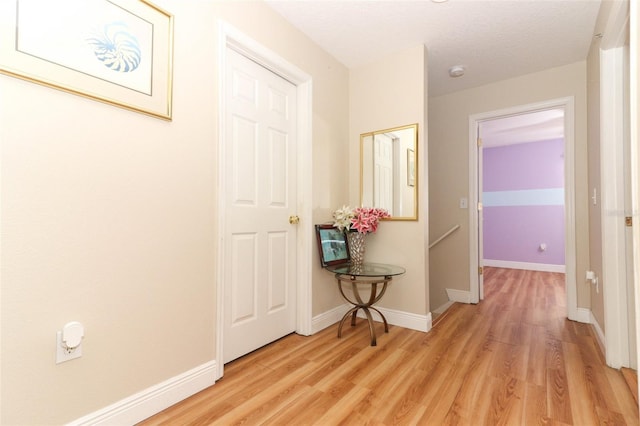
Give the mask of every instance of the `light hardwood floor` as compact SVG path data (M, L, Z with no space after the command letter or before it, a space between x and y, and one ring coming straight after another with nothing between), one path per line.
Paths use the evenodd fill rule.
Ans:
M224 378L211 387L145 421L142 425L296 425L317 424L388 425L395 424L418 425L524 425L553 424L558 425L639 424L637 406L620 372L606 366L590 326L566 320L564 274L488 268L485 274L485 300L477 305L454 304L437 322L428 334L393 326L385 335L381 323L377 323L378 347L369 346L368 327L362 319L353 328L346 325L341 340L336 337L336 325L310 337L291 335L226 365Z

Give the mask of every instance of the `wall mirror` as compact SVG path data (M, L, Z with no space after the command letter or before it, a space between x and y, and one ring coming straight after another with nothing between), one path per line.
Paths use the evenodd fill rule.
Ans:
M418 123L399 127L366 133L360 135L361 151L360 201L362 206L384 208L391 214L390 220L417 220L418 196L418 163L417 158Z

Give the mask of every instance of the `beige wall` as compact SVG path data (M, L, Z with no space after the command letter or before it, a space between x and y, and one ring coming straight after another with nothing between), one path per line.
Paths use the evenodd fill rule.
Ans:
M600 152L600 39L594 38L587 57L588 131L588 191L591 195L595 189L599 200L601 193ZM602 243L601 220L601 204L588 203L589 207L589 270L594 271L602 286ZM591 310L601 330L605 331L604 324L604 291L596 291L595 286L587 284L591 303ZM602 30L610 9L611 2L603 2L596 27L596 33ZM583 276L578 275L578 280L582 280Z
M216 220L217 216L218 18L223 18L313 77L313 221L325 221L327 213L348 198L348 94L348 71L262 3L155 0L156 4L175 14L174 120L168 122L12 78L0 75L1 209L1 397L2 403L1 424L59 424L73 420L214 359L215 353ZM55 332L70 320L82 321L86 329L82 358L55 365ZM314 258L314 314L339 304L331 276L320 271Z
M572 96L575 100L575 192L578 299L578 307L589 307L589 287L579 278L584 277L589 262L588 243L587 145L586 76L586 61L576 63L491 84L429 99L429 192L430 214L429 233L435 237L441 235L457 223L461 225L461 229L430 251L430 289L431 311L447 302L446 288L469 290L469 211L458 207L459 197L469 197L468 148L468 121L470 115L538 102Z
M349 203L353 206L360 205L360 134L409 124L418 123L418 186L424 191L427 187L427 139L425 130L427 99L427 53L424 46L418 46L386 57L373 63L350 70L350 94ZM428 262L424 248L427 235L428 218L426 213L428 200L421 194L418 221L390 221L381 223L376 234L367 235L366 259L370 261L402 265L407 269L407 273L393 281L379 305L392 309L418 314L428 313Z

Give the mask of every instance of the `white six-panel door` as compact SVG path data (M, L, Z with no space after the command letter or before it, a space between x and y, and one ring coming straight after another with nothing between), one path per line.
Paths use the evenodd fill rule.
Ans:
M393 140L386 135L374 135L374 206L388 210L392 214L394 214L393 207L393 199L394 189L393 182L394 178L393 173L394 168L393 147Z
M227 54L225 98L226 103L224 152L225 160L224 214L225 218L223 250L224 312L223 340L224 364L294 331L296 327L296 225L289 222L289 218L296 215L296 86L229 48Z

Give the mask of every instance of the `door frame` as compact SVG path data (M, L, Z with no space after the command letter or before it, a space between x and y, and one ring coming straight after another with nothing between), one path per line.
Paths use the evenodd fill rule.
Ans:
M603 281L605 352L606 364L614 368L626 367L630 366L629 317L627 300L626 237L624 201L625 201L624 160L624 152L622 142L624 138L624 51L629 21L629 3L618 2L613 4L600 46L600 175L601 192L600 196L602 244L602 283Z
M630 154L632 189L632 216L634 221L640 221L640 88L638 74L640 70L640 50L637 43L632 43L630 49ZM630 2L630 40L638 40L640 36L640 8L636 2ZM640 343L640 297L640 268L635 268L634 273L635 302L636 316L636 341ZM640 265L640 225L632 226L634 265ZM640 368L640 350L637 350L637 363ZM640 382L637 388L640 392Z
M218 157L217 161L218 169L217 197L218 213L216 247L217 259L216 308L216 359L220 362L216 370L216 380L222 377L224 368L223 364L224 284L224 241L225 217L224 188L226 168L224 150L226 104L224 99L225 79L225 72L227 60L227 47L232 49L295 85L297 96L297 128L296 132L297 144L297 210L300 220L297 231L296 249L297 253L296 278L296 333L303 335L312 335L312 275L311 266L313 227L311 219L312 215L312 176L310 167L312 156L312 77L274 52L261 45L226 22L219 20L218 61L219 65L218 84Z
M567 299L567 315L569 319L586 323L591 322L588 309L578 309L577 303L576 256L575 193L575 115L574 96L518 106L477 114L469 115L469 194L470 202L469 217L470 281L470 303L478 303L480 299L480 281L478 271L479 263L480 243L478 231L479 227L478 205L480 198L478 187L479 159L477 141L477 128L480 122L495 119L537 111L558 108L564 108L564 152L565 242L565 283Z

